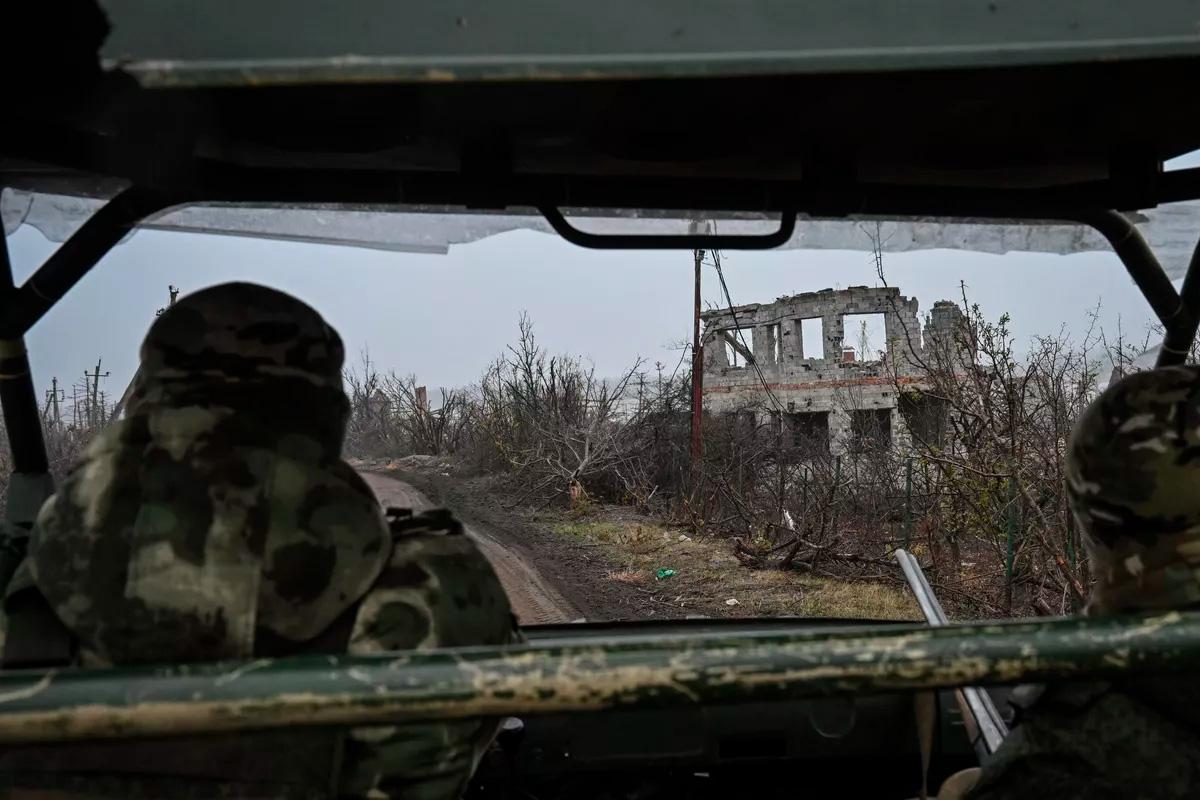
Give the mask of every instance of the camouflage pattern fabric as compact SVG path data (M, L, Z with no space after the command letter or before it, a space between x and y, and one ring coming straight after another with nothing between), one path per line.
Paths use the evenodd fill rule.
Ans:
M1067 460L1067 492L1089 552L1095 583L1089 603L1089 613L1112 613L1145 609L1180 608L1200 602L1200 369L1182 366L1137 373L1117 382L1086 410L1073 433Z
M1046 797L1058 800L1177 800L1196 797L1200 784L1200 729L1196 724L1196 712L1200 705L1193 679L1163 678L1148 692L1142 686L1105 683L1056 685L1044 688L1020 687L1031 696L1026 709L1021 709L1011 734L983 768L978 782L966 796L972 800L1011 800Z
M344 350L339 337L314 310L282 293L249 284L225 284L183 298L154 322L141 349L141 368L123 420L101 434L40 513L29 548L29 568L38 587L80 643L88 664L124 664L248 657L253 653L256 626L298 643L312 638L366 593L388 559L388 530L371 489L339 457L349 407L340 382Z
M123 420L101 435L41 511L14 591L36 586L77 639L84 665L184 662L340 650L370 652L512 642L518 638L509 604L493 570L459 525L445 512L386 519L372 491L339 455L349 406L342 387L343 344L314 310L286 295L251 284L226 284L182 298L154 323L141 350L142 365ZM266 737L274 754L326 752L337 771L326 785L283 786L261 795L263 768L250 763L241 776L184 781L187 796L238 796L253 782L255 796L327 796L335 784L340 796L450 800L460 794L497 727L494 720L467 720L435 725L361 728L342 736L322 731L301 733L291 745ZM199 770L187 750L209 746L191 739L179 748L153 749L165 743L129 743L123 758L103 756L92 761L140 765L179 762ZM42 769L40 788L76 789L82 778ZM145 783L107 775L108 796L136 796ZM43 750L14 759L15 764L62 763L62 754ZM93 790L101 785L95 777L83 780Z
M1194 606L1200 599L1200 369L1186 365L1133 374L1110 387L1081 416L1070 440L1066 464L1068 496L1086 546L1095 581L1085 613L1092 615ZM972 800L1004 800L1035 797L1113 799L1200 797L1200 688L1192 677L1163 676L1139 681L1021 687L1013 696L1018 719L1009 737L983 768L978 782L966 796Z
M391 560L360 608L350 637L349 652L357 653L415 650L485 644L515 643L521 639L507 598L494 571L458 523L446 511L432 511L412 518L402 513L392 517L391 527L395 537ZM344 751L343 788L346 795L417 800L459 797L496 732L501 720L485 719L390 727L357 728L350 732Z

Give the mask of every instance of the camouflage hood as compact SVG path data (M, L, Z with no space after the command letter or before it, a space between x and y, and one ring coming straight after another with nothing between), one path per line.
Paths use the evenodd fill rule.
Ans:
M342 346L336 333L311 308L283 294L248 284L228 284L187 296L156 320L143 346L140 373L125 419L99 436L40 513L31 539L28 566L35 583L95 663L136 663L246 657L268 636L294 642L310 641L364 595L387 561L391 542L379 505L363 480L338 457L347 404L341 385Z
M1095 582L1088 608L1093 613L1176 608L1200 604L1200 369L1188 366L1158 369L1128 376L1106 390L1083 414L1072 433L1067 459L1067 493L1090 555Z
M316 436L327 449L339 454L349 410L342 382L344 350L340 337L314 309L286 294L252 283L228 283L189 294L162 314L151 327L141 347L141 362L126 412L131 417L151 407L227 406L277 431L293 430L307 436Z

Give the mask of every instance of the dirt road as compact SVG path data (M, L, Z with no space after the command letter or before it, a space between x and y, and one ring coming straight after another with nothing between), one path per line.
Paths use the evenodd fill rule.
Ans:
M582 614L552 586L522 554L513 547L503 545L496 534L477 524L465 523L466 531L476 542L497 573L507 593L520 624L542 624L568 622L581 618ZM362 476L371 487L384 506L396 506L422 510L433 506L420 491L405 482L375 473L363 472ZM454 509L459 519L464 518Z

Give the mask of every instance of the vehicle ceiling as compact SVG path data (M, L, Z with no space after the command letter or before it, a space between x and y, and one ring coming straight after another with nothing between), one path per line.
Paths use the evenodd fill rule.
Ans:
M1135 209L1197 196L1200 180L1191 172L1162 175L1161 161L1200 148L1200 110L1179 92L1200 78L1200 40L1189 3L1149 3L1143 19L1116 18L1110 3L917 2L898 20L879 3L812 3L799 18L762 3L710 4L690 15L677 3L665 4L683 19L672 29L655 10L644 27L601 25L596 13L633 15L643 4L566 12L543 3L518 18L516 3L464 3L434 11L415 3L337 5L343 24L333 26L327 4L301 2L271 29L275 4L107 3L107 27L94 6L81 0L38 5L46 23L63 13L73 20L53 41L4 51L4 75L23 75L0 137L0 181L9 187L102 195L116 180L162 191L180 199L287 203L432 204L484 209L573 206L754 211L793 209L816 215L1046 216L1066 207ZM731 43L703 58L723 25ZM1043 42L1017 31L1036 22L1048 32ZM789 24L797 44L785 51L777 28ZM593 28L590 39L569 26L573 13ZM378 54L386 46L418 55L405 59ZM960 38L940 47L935 36Z

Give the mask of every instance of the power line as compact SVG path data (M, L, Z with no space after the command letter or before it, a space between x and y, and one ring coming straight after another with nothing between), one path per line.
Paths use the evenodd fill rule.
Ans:
M735 334L740 341L742 346L752 356L747 360L753 368L767 395L779 410L783 411L784 407L772 391L763 374L754 356L752 348L747 345L737 318L724 275L722 270L719 251L713 250L711 254L713 258L713 264L716 270L726 301L729 313L733 321Z

